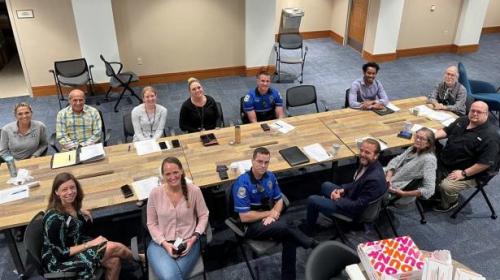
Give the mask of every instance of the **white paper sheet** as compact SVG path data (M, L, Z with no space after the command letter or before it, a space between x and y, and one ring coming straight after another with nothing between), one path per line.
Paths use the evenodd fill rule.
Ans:
M134 142L134 146L138 155L143 155L156 152L161 152L161 150L158 143L153 139L149 139L151 140L146 140L142 141Z
M391 102L390 102L385 106L388 108L394 111L395 112L401 111L400 110L400 108L395 105Z
M427 258L425 262L425 263L422 274L422 280L452 280L453 278L453 267L452 265L443 263L433 259Z
M363 273L360 268L360 265L358 264L352 264L345 267L345 270L351 280L366 280L366 279Z
M477 273L473 272L460 268L456 268L454 278L452 279L457 280L485 280L487 279L483 276Z
M233 162L229 165L232 166L230 167L237 166L239 173L242 174L246 172L247 171L249 171L252 165L251 160L249 159L247 160L245 160Z
M328 154L321 144L317 143L303 147L303 151L307 154L307 156L319 162L327 160L331 158L330 154Z
M87 160L97 158L101 158L105 156L105 152L102 143L86 146L80 148L79 160L82 162L87 161Z
M409 110L413 111L416 107L419 111L418 115L426 117L430 119L442 122L454 117L451 114L444 112L431 109L425 105L419 105Z
M18 186L6 189L0 191L0 204L6 203L22 199L29 197L29 187L26 185L21 185L23 186Z
M275 122L271 124L270 123L271 128L275 129L284 134L285 134L295 129L295 127L281 120L279 120Z
M151 191L154 188L160 184L160 181L158 177L154 176L145 179L133 182L132 185L133 190L139 200L143 200L148 198Z

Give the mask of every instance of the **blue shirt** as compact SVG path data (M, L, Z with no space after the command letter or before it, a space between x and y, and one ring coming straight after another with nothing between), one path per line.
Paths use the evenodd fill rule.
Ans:
M255 111L257 117L257 121L271 120L276 118L274 110L276 106L281 107L283 106L283 101L278 90L271 88L263 95L259 93L257 88L250 90L244 98L243 110L246 112Z
M234 211L238 213L244 213L249 211L261 209L266 206L262 204L263 200L274 201L281 199L281 192L275 175L271 171L266 172L262 178L258 180L254 177L251 170L238 177L238 178L232 187L232 194L234 202Z
M361 106L361 102L368 100L377 100L380 104L381 102L384 106L388 105L389 101L388 97L382 85L378 80L374 80L374 82L370 85L365 84L364 78L359 78L352 83L349 94L349 106L352 108L358 108Z

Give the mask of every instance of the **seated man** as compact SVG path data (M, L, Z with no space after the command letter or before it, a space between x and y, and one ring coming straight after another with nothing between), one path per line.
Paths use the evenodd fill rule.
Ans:
M459 74L456 66L449 66L444 74L443 81L439 83L428 97L428 102L432 104L434 109L439 110L445 110L450 111L460 116L465 115L466 111L466 101L467 95L465 87L458 82L458 78Z
M271 88L270 85L271 82L269 73L262 71L257 76L257 86L255 89L251 89L244 98L243 109L247 116L250 122L257 122L276 119L277 118L284 118L283 101L278 90Z
M476 177L485 175L489 168L494 168L495 163L495 159L498 153L498 140L495 128L492 124L488 122L488 105L481 101L476 101L471 106L468 116L461 117L447 127L441 129L436 132L436 139L448 138L446 145L442 150L438 158L437 186L441 197L441 204L433 208L435 211L446 212L454 208L458 205L458 194L462 190L476 186Z
M386 192L387 188L384 171L382 166L377 159L380 151L380 144L376 140L368 138L363 141L360 148L359 160L360 164L354 176L354 182L339 186L329 182L323 183L321 187L321 195L313 195L308 198L307 207L307 222L305 230L309 233L313 233L315 228L317 219L320 212L326 215L330 215L334 213L339 213L352 218L357 218L363 211L367 207L368 203L378 198Z
M246 225L245 236L249 238L266 240L271 239L283 242L282 261L282 279L295 279L296 246L301 246L305 248L311 248L316 246L316 241L308 237L295 227L288 224L281 215L284 207L280 189L276 178L272 172L267 171L270 159L270 152L265 148L261 147L254 150L252 160L252 166L251 170L241 175L232 186L232 196L234 200L234 211L239 214L240 221Z
M85 93L79 89L73 89L69 94L69 101L70 105L60 110L57 115L56 128L56 138L64 150L70 150L75 149L79 146L84 146L94 144L101 141L102 127L101 119L98 110L85 104Z
M381 82L375 79L379 69L379 65L374 62L368 62L362 66L364 76L354 81L351 86L348 98L350 108L358 108L364 110L380 110L390 102Z

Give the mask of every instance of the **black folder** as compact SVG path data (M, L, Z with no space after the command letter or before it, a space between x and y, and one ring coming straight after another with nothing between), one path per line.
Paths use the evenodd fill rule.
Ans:
M386 107L382 108L384 109L376 110L372 110L379 115L381 115L381 116L393 113L395 112L391 109Z
M293 166L309 162L310 161L308 157L296 146L280 150L279 151L279 152L284 159L288 162L290 166Z

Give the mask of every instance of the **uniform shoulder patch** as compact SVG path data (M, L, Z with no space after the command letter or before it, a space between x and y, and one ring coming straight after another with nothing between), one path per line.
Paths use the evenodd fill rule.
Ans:
M242 199L246 197L247 195L247 191L245 187L242 186L238 188L237 194L238 198Z
M248 102L250 99L251 97L248 93L246 96L245 94L244 101L244 102Z

